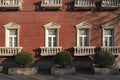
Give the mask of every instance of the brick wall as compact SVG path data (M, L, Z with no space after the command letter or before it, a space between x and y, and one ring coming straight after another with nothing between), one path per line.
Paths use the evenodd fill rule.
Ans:
M74 46L76 46L76 38L77 38L75 25L85 21L91 24L92 26L90 34L90 45L93 46L98 46L102 45L102 32L101 25L105 23L110 21L117 16L114 12L107 12L109 11L104 12L100 12L84 11L67 11L67 3L72 2L72 0L64 0L63 5L63 11L35 11L36 7L35 3L39 3L40 0L24 0L23 3L23 10L21 11L15 11L7 12L9 11L1 12L0 13L0 46L5 46L5 31L3 27L3 25L4 25L10 22L14 22L20 25L21 26L20 31L20 46L22 46L24 51L28 51L33 53L34 54L35 54L35 50L39 48L40 46L44 46L45 44L45 34L43 26L44 25L50 22L54 22L60 25L61 25L60 31L59 34L59 43L63 50L66 50ZM120 22L119 22L115 24L119 24L117 27L116 32L117 34L115 40L116 38L116 45L120 45L120 38L119 34L120 28Z

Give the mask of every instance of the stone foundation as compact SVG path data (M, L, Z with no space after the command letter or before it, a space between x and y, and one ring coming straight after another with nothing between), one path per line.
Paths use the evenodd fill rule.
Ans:
M119 74L120 73L118 69L108 68L100 68L94 67L93 70L94 70L94 74L104 75L108 75L108 74L112 75L115 74Z
M55 76L58 76L66 74L75 74L76 72L76 71L75 67L71 67L63 68L59 68L53 67L51 70L51 74Z
M32 75L38 72L38 68L36 67L32 67L34 68L9 68L8 70L8 74L11 75L17 75L15 74L20 75Z

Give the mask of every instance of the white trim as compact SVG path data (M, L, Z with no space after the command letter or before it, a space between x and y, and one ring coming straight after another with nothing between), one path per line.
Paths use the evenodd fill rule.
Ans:
M79 42L79 30L82 29L87 29L87 38L88 42L87 40L88 44L89 47L90 43L90 29L92 26L92 25L86 22L81 22L83 23L80 23L76 25L75 26L77 30L77 44L76 44L78 48L80 43Z
M59 31L60 25L58 25L58 24L54 22L51 22L45 25L43 25L45 29L45 47L48 47L48 30L51 29L57 29L57 34L56 32L57 38L57 46L59 46Z
M42 26L44 26L44 28L55 28L59 29L60 27L60 25L54 22L51 22Z
M111 36L112 40L112 45L111 46L114 46L114 40L115 42L114 37L114 29L110 29L110 28L108 29L113 30L112 34L110 35L105 35L105 30L107 29L103 29L103 46L106 46L105 43L105 38L106 36L108 41L107 45L109 47L110 46L109 42L108 38L110 38Z
M109 23L104 24L100 27L102 27L102 32L103 40L102 38L103 42L102 40L102 46L105 46L105 29L109 29L113 30L111 37L112 35L112 47L115 43L114 44L115 38L115 28L118 27L111 22L107 22ZM109 46L109 45L108 44L108 46Z
M117 27L117 26L112 23L113 22L109 22L107 23L102 25L102 28L105 29L113 29Z
M83 28L81 29L86 28L91 28L92 26L92 25L86 22L81 22L83 23L80 23L74 26L77 28Z
M5 47L9 47L9 38L8 40L9 36L9 30L12 29L17 29L17 37L18 35L17 40L17 44L19 48L19 35L20 25L17 24L13 22L11 22L5 25L2 26L5 28Z

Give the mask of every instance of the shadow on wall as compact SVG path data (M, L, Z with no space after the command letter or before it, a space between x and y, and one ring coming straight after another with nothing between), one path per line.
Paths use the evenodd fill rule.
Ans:
M35 54L34 58L35 57L36 58L40 58L40 54L41 52L40 48L35 49L33 50Z
M20 65L16 64L15 59L15 57L11 56L13 57L0 57L1 58L5 59L3 60L2 60L0 65L2 65L5 70L8 70L8 68L16 67Z
M41 5L41 1L34 3L35 7L35 11L39 11L42 10Z
M67 7L67 11L73 11L74 9L74 1L72 1L67 3L66 2Z
M73 56L74 56L74 51L73 47L71 47L69 48L64 50L68 52Z

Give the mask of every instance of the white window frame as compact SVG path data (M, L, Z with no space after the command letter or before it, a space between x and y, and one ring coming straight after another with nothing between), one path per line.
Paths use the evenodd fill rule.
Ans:
M5 29L5 47L9 47L9 36L10 38L9 30L16 29L17 29L17 47L19 47L19 35L20 25L17 24L13 22L11 22L3 26ZM14 46L13 45L13 47L14 47Z
M107 30L107 29L104 29L103 34L103 44L104 46L108 46L108 47L110 46L114 46L114 29L108 29L110 30L112 30L113 31L111 35L105 35L105 30ZM110 43L109 38L112 38L112 43L111 44L113 45L108 44ZM105 45L105 38L107 38L107 45Z
M80 36L81 38L82 36L82 45L81 46L83 46L84 48L85 44L84 45L85 41L84 39L87 38L87 45L86 46L89 46L89 29L85 28L86 29L79 29L78 33L80 33L80 30L86 30L87 31L86 35L82 35L78 34L78 43L80 47Z
M52 29L50 28L48 29L47 30L47 37L46 35L47 38L46 39L47 43L47 47L55 47L58 46L58 43L56 43L56 46L54 46L54 42L53 38L56 38L56 42L58 41L57 37L58 39L57 35L58 37L57 33L58 35L58 29L55 30L57 30L55 35L50 35L48 34L50 29ZM51 39L51 46L49 46L49 39L48 41L49 36Z
M87 46L90 46L90 29L92 25L86 22L81 22L83 23L80 23L76 25L75 26L77 30L77 47L80 47L79 43L80 45L79 40L79 35L80 37L79 33L80 29L84 29L82 30L86 29L85 30L87 29L88 33L87 31ZM80 35L83 36L85 37L85 35ZM81 46L84 46L84 42L83 45Z
M9 44L9 47L16 47L18 46L18 43L16 40L17 44L16 43L17 46L15 46L15 38L19 39L18 38L18 34L17 36L18 32L17 30L17 34L15 35L10 35L10 30L16 30L18 29L9 29L8 32L9 30L8 40L9 38L8 42L9 40L8 46ZM12 38L12 43L11 41L12 45L13 46L10 46L10 42L10 38Z
M110 37L108 38L112 37L112 45L107 44L107 47L112 46L116 45L115 44L115 27L117 27L110 22L107 23L103 25L102 26L102 38L103 36L102 42L102 46L106 46L105 43L105 37ZM107 30L113 30L112 34L110 35L105 35L105 30L109 29ZM109 43L109 42L108 41L108 43Z
M45 32L45 47L49 47L48 42L48 36L49 38L48 34L48 30L51 29L56 29L57 31L56 30L57 34L56 32L57 41L57 45L54 47L59 47L59 31L60 25L58 25L58 24L54 22L51 22L49 23L45 25L44 24ZM50 46L53 47L55 46Z

